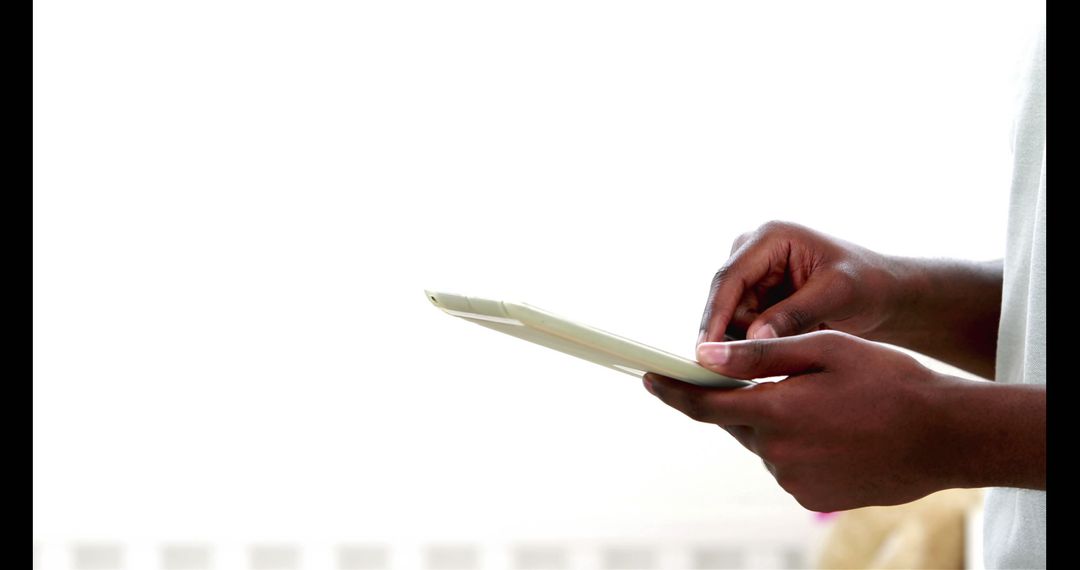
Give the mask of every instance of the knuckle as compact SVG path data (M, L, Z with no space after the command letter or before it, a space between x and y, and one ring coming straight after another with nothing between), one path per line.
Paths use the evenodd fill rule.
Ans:
M748 356L749 363L752 369L758 369L766 360L769 350L766 343L762 342L753 342L748 345L750 348L750 353Z
M770 220L762 225L760 228L761 233L775 233L786 230L789 226L788 223L781 220Z
M734 241L731 248L731 253L733 253L739 249L745 244L753 238L755 232L744 232L737 237Z
M851 340L848 334L832 330L825 330L817 333L820 346L823 351L835 351Z
M800 226L791 222L780 220L771 220L762 225L759 229L759 233L766 235L789 235L794 232L799 230Z
M710 297L715 298L726 284L730 282L734 282L739 278L736 265L730 260L719 268L715 273L711 281Z
M773 394L772 398L765 398L758 405L756 412L764 422L767 422L774 430L779 429L784 429L787 424L784 424L785 416L785 407L782 398L777 394Z
M714 288L730 278L733 273L733 265L729 263L726 263L715 272L712 281Z
M829 286L832 294L842 299L847 299L853 297L856 291L856 281L850 273L842 271L831 282Z
M801 307L790 307L781 314L791 332L796 333L804 331L810 328L814 324L812 315Z

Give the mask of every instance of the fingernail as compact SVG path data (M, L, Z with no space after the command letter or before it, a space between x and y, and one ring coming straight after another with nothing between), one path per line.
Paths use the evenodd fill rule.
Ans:
M655 396L656 394L653 384L652 380L647 376L643 376L643 383L647 391Z
M717 366L725 364L728 360L730 356L730 349L725 343L705 343L698 346L698 359L701 364L707 366Z
M774 328L771 324L766 324L755 331L754 338L757 339L772 339L777 338L777 334Z

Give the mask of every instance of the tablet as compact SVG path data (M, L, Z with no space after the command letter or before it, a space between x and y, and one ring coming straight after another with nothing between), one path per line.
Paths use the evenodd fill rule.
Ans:
M694 361L555 315L530 305L461 295L436 291L425 291L427 298L437 307L449 314L469 321L640 378L647 371L701 386L734 388L753 384L752 381L729 378L704 368Z

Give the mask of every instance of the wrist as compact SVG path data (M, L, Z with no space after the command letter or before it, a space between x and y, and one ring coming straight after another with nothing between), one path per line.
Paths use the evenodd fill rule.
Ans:
M924 287L925 271L914 259L881 255L881 261L877 264L879 268L875 293L879 299L877 309L879 313L878 324L865 337L870 340L904 346L905 331L912 329Z
M1045 489L1045 386L1018 384L1003 384L938 375L938 388L931 407L938 434L931 444L932 456L941 464L938 473L942 488L1009 487Z

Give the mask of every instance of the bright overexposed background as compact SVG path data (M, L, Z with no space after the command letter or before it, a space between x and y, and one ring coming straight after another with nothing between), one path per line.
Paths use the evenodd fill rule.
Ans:
M520 300L690 357L710 279L737 235L773 218L795 221L890 254L992 259L1003 255L1014 79L1032 16L1030 2L367 2L34 0L34 221L33 536L43 567L70 558L67 545L87 540L134 546L123 562L133 568L141 545L190 540L228 548L260 541L298 545L305 568L318 566L315 544L511 544L517 541L667 541L671 536L752 537L810 546L814 518L778 487L756 458L716 427L693 422L649 396L638 380L448 317L425 301L424 287Z

